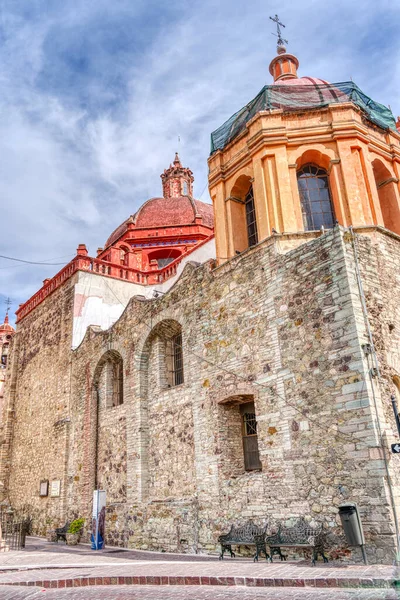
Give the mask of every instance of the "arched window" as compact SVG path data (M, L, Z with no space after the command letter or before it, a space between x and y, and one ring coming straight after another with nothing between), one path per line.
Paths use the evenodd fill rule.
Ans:
M99 398L106 408L111 408L123 404L123 360L119 353L115 351L108 351L102 358L97 366L94 386L98 392Z
M181 325L176 321L168 319L160 322L154 328L150 334L147 344L147 349L143 352L147 362L147 368L152 376L158 371L158 376L152 385L158 385L161 389L176 387L184 382L183 346Z
M184 383L183 372L183 362L182 339L182 334L181 331L168 340L166 340L166 352L167 374L168 387L172 387Z
M297 172L298 187L300 196L304 228L306 231L319 230L323 226L326 228L332 228L335 220L329 187L327 171L314 164L306 164Z
M123 265L127 266L128 264L128 262L129 248L125 247L121 246L123 247L120 247L120 264Z
M254 246L258 241L258 235L255 208L253 190L252 184L245 198L245 206L247 229L248 239L248 243L249 247Z
M2 347L0 361L0 368L6 368L7 364L7 360L8 354L9 345L8 343L4 343L4 344Z

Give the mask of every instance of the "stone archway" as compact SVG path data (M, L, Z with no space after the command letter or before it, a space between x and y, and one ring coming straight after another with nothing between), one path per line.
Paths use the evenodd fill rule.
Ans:
M94 455L94 489L105 489L107 493L107 503L120 503L126 501L127 474L126 423L126 407L124 403L124 387L123 358L117 350L108 350L100 359L95 368L92 385L92 405L95 412Z

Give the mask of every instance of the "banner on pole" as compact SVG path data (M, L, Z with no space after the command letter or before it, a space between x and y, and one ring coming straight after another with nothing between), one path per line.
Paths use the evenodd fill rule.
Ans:
M106 492L102 490L94 490L93 495L92 529L91 538L91 548L94 550L100 550L104 548L105 525L106 503Z

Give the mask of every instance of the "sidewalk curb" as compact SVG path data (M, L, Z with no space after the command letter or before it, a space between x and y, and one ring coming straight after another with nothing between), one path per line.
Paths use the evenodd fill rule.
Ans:
M257 587L318 588L338 588L391 589L396 586L397 580L391 580L380 578L345 578L341 579L333 578L288 578L221 576L223 577L209 576L190 576L186 577L176 576L133 576L99 577L81 576L83 577L66 578L58 580L37 580L17 582L13 581L0 583L0 586L35 586L45 588L62 588L116 585L157 585L164 586L168 585L175 586L183 585L202 586L234 586Z

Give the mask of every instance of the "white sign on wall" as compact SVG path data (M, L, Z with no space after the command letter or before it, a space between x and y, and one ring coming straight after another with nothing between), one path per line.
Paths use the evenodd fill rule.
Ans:
M54 480L51 482L50 495L52 497L59 497L60 495L61 485L61 481L59 480Z

